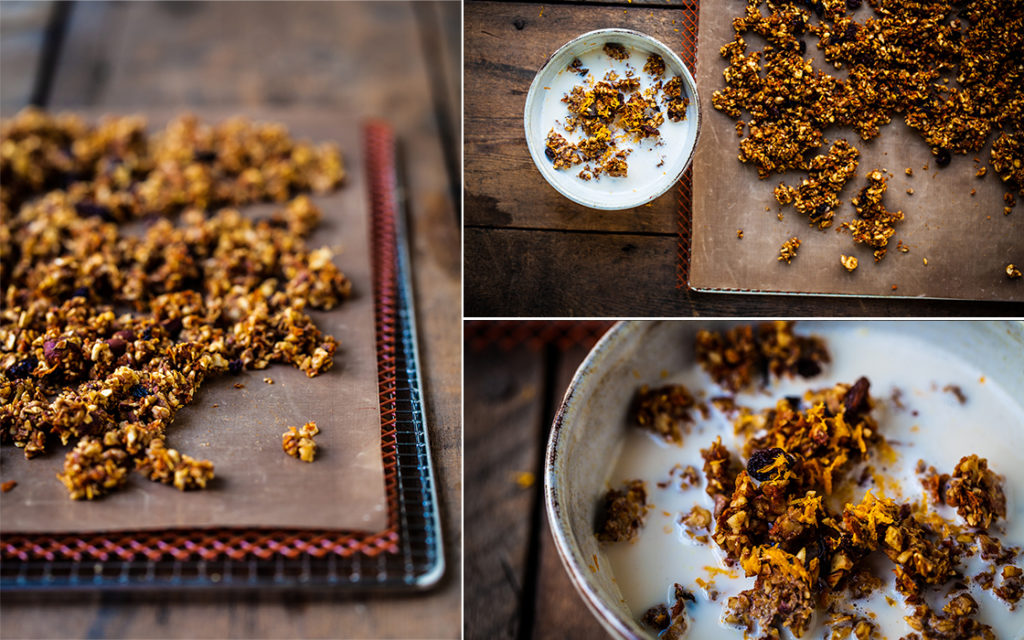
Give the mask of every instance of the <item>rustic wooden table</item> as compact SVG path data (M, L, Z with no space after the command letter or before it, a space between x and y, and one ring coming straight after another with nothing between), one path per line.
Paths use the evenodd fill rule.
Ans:
M148 109L223 107L238 110L311 108L334 109L340 119L382 118L393 124L402 145L409 194L413 259L427 410L436 465L446 547L448 573L437 589L419 595L341 597L327 593L249 594L225 592L195 594L3 594L0 638L68 637L401 637L452 638L460 635L461 515L459 224L457 213L460 174L459 117L460 8L458 3L387 4L307 3L4 3L0 7L1 112L7 117L32 100L53 109L72 108L144 112Z
M623 27L647 33L680 52L682 45L682 5L680 0L648 0L610 1L583 5L559 0L542 4L533 2L467 2L465 8L465 303L467 316L809 316L848 316L1021 315L1021 303L717 294L699 293L677 287L677 197L674 189L647 206L625 212L599 212L569 202L547 184L533 165L523 134L523 106L531 81L548 56L573 37L596 28Z
M592 639L608 637L572 585L558 556L543 507L543 459L551 422L571 377L597 338L612 323L513 323L469 322L465 334L465 489L467 529L465 545L467 590L465 596L465 637L495 639L525 638Z

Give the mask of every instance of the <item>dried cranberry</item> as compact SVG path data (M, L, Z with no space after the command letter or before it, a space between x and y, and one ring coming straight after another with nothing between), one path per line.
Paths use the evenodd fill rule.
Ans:
M28 377L38 364L38 359L34 356L29 356L9 367L6 372L8 378L12 380L22 379Z
M59 356L59 352L56 347L56 341L52 340L48 340L44 342L44 356L47 360L51 360Z

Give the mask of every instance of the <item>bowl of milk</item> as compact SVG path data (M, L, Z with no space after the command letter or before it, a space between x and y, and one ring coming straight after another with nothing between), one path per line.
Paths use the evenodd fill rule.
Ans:
M686 607L690 622L686 638L744 638L743 631L722 622L726 600L755 583L738 567L730 567L714 541L702 545L687 534L679 519L696 504L713 512L713 500L705 493L700 452L719 436L735 457L741 451L743 436L735 434L730 418L713 408L705 416L695 412L695 422L681 444L670 443L632 425L630 403L638 387L684 384L701 403L726 394L696 362L693 345L698 329L722 331L740 322L688 320L620 322L602 338L576 372L553 424L546 455L545 482L546 510L561 560L586 605L615 638L656 638L656 633L639 622L647 608L670 601L676 582L696 596ZM1024 323L978 321L940 322L817 321L796 323L796 333L824 338L832 360L813 378L773 379L764 387L735 394L736 403L758 411L774 405L777 399L868 377L879 431L896 455L869 461L884 481L872 480L852 489L851 501L858 501L869 488L901 503L921 501L922 487L914 469L919 459L949 474L961 457L973 454L986 458L991 469L1003 478L1007 515L988 530L1007 546L1024 546L1024 332ZM606 491L638 478L646 483L649 512L637 539L628 542L600 543L594 533L601 501ZM882 556L878 575L886 582L869 597L852 605L878 625L881 637L898 638L913 632L904 617L913 612L894 587L892 565ZM1024 639L1024 606L1013 608L966 579L979 608L978 619L991 626L997 638ZM696 467L702 480L694 488L668 482L676 465ZM959 562L958 569L968 579L987 567L978 555ZM804 638L821 638L828 627L820 606ZM939 611L949 589L948 583L928 592ZM943 518L960 524L955 511L941 504Z
M692 74L676 53L659 41L647 35L627 29L610 28L585 33L565 44L552 54L535 77L527 96L524 113L525 134L530 153L540 173L555 190L574 202L594 209L620 210L638 207L659 197L679 181L692 159L701 124L700 103ZM621 79L629 75L640 81L641 89L649 89L656 80L642 70L650 54L660 55L665 65L663 83L676 76L682 80L683 94L689 101L684 119L675 123L667 117L659 129L659 135L636 140L624 135L615 140L615 149L628 151L628 173L623 178L604 175L588 181L579 177L580 165L569 169L556 169L545 153L547 137L552 130L574 144L586 138L579 127L570 132L566 128L566 118L571 115L562 99L577 85L588 89L611 74ZM628 55L619 61L604 52L605 44L620 45ZM581 76L580 67L587 72Z

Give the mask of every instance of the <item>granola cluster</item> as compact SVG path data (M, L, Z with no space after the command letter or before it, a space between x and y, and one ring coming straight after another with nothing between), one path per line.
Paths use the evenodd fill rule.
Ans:
M574 144L552 128L546 139L545 153L556 169L569 169L583 164L577 176L584 180L600 179L602 175L625 178L628 174L628 157L632 150L621 146L624 141L640 142L646 139L662 140L660 128L667 118L675 123L685 119L689 100L683 92L682 78L677 76L663 82L666 69L665 61L658 54L650 54L642 70L654 83L644 89L635 70L627 64L624 78L609 70L601 80L595 80L577 57L565 70L585 79L584 85L575 85L562 99L569 114L562 125L566 133L582 132L583 138ZM617 61L626 61L630 57L627 49L619 43L605 43L604 54Z
M318 451L318 445L313 439L320 431L315 422L308 422L299 428L292 426L282 436L282 448L285 453L306 462L313 462Z
M894 212L888 210L882 201L888 183L881 170L873 170L867 176L868 184L852 200L857 216L853 221L843 223L842 229L850 231L855 242L867 245L872 248L875 262L879 261L885 256L889 239L894 235L896 224L904 218L903 212L898 210Z
M860 0L793 3L770 0L747 0L741 14L733 19L734 38L719 50L728 63L723 73L724 86L713 93L712 106L737 121L740 161L754 165L761 179L793 171L807 174L798 188L781 185L774 191L780 204L793 204L815 224L826 228L840 203L838 195L856 168L857 150L845 140L838 140L827 153L822 153L830 127L851 127L866 142L879 135L880 128L899 116L928 143L938 167L949 166L954 155L977 154L994 135L990 164L1009 191L1024 196L1024 69L1020 65L1019 33L1024 32L1024 5L998 0L868 0L872 11L859 20L852 15L861 5ZM809 46L818 46L827 61L822 69L806 54ZM861 223L861 238L879 238L874 224ZM748 40L753 35L766 42L761 50L752 50ZM840 143L849 149L840 163L836 162L835 151ZM880 260L881 239L870 245Z
M761 382L768 383L767 375L777 377L810 377L819 374L823 364L829 362L830 358L826 345L820 338L801 336L793 333L793 321L775 321L760 324L756 326L740 325L723 332L701 330L697 333L695 348L697 361L716 383L730 391L735 392L750 388L755 384L755 374L766 373Z
M633 480L625 485L622 490L610 489L605 495L600 515L597 533L598 540L608 542L629 541L635 539L643 525L649 507L647 503L647 492L643 481Z
M634 399L633 415L637 425L656 434L668 442L682 444L684 436L694 421L690 411L698 406L693 396L684 385L669 385L653 390L646 386L640 387Z
M30 459L60 444L70 445L60 477L73 499L93 499L124 485L131 470L183 490L206 487L214 467L166 446L167 432L178 410L189 403L206 379L287 362L313 377L331 368L338 341L317 328L308 312L334 308L350 295L351 284L333 263L330 248L308 249L306 242L322 213L301 191L324 192L339 186L345 174L337 148L294 142L281 125L255 125L239 118L210 127L187 115L151 137L139 118L108 118L93 128L74 116L54 116L29 109L3 124L0 146L0 279L3 283L0 317L0 441L21 447ZM283 208L262 221L247 219L230 206L261 200L282 201ZM144 217L147 225L126 224Z

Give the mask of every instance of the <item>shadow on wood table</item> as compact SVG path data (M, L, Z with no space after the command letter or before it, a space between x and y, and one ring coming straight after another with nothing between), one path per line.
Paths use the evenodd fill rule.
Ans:
M523 111L530 82L550 54L573 37L598 28L621 27L645 32L678 51L681 47L682 3L659 0L601 3L467 2L465 9L465 202L464 267L466 316L471 317L517 316L576 317L705 316L980 316L1019 315L1024 313L1021 303L697 293L677 286L678 206L674 189L646 206L624 211L595 211L570 202L549 186L538 172L528 152L523 129Z
M468 640L520 638L598 638L607 637L571 583L561 563L545 516L542 493L544 453L552 418L574 372L591 347L611 323L467 322L465 333L465 400L466 448L465 483L467 531L466 540L465 636Z
M292 594L282 598L222 591L212 595L133 594L129 596L84 592L73 598L4 594L0 637L338 637L458 637L460 633L461 511L459 236L457 205L461 192L459 162L461 8L457 2L368 4L306 2L6 3L0 4L0 111L7 117L30 102L52 109L147 113L151 109L225 108L244 114L248 110L333 110L341 124L376 117L393 125L407 159L415 295L418 308L427 419L431 429L449 572L440 587L423 595L345 598L324 594Z

